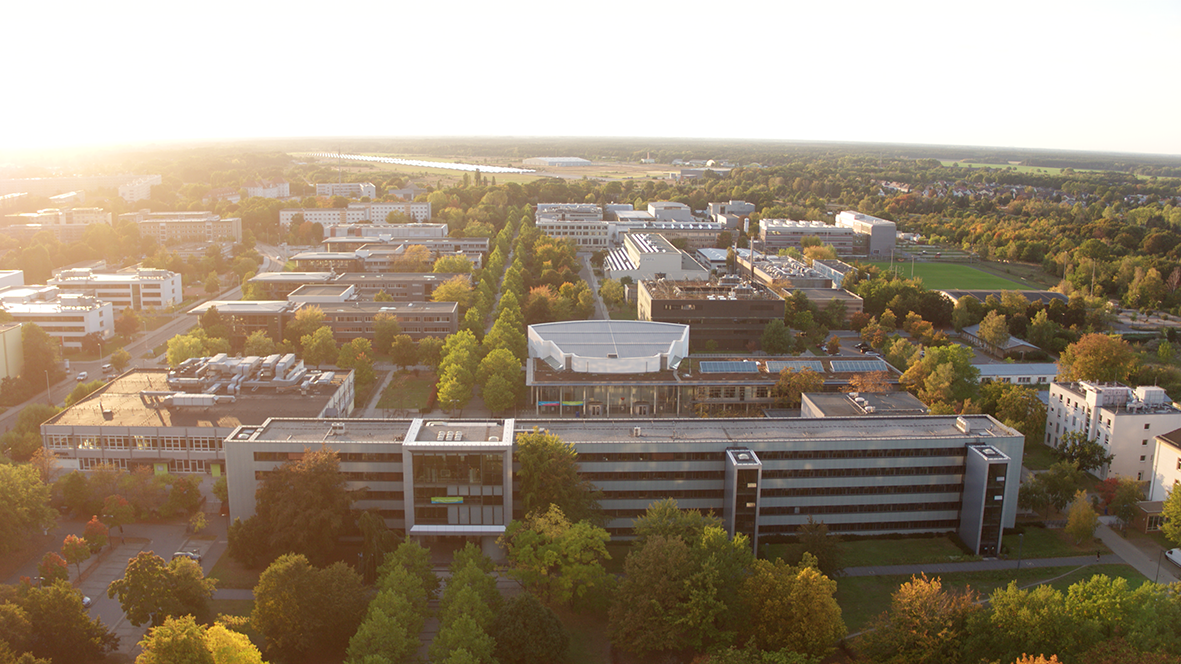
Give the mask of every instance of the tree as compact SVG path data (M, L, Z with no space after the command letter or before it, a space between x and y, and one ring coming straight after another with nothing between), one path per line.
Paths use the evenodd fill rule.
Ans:
M1098 516L1088 499L1085 491L1080 490L1076 494L1068 510L1066 532L1074 538L1076 545L1092 538L1098 525Z
M382 289L375 294L374 299L375 302L393 302L394 300L393 296L389 294Z
M698 541L708 527L719 527L723 524L717 516L705 514L696 509L681 510L675 498L668 498L651 503L643 514L633 521L634 547L641 548L651 537L679 538L686 542Z
M312 334L325 325L325 314L319 306L313 305L305 305L296 310L294 318L284 326L284 338L294 345L299 345L303 337Z
M305 449L299 459L287 461L265 477L256 492L256 513L246 522L236 522L230 531L230 549L234 557L249 564L264 563L276 554L299 553L322 561L330 557L339 537L349 522L351 497L339 467L339 459L334 451L326 449Z
M755 560L751 574L742 583L741 594L747 617L740 637L745 642L766 650L786 649L819 658L832 654L837 642L845 636L846 628L841 616L841 611L835 600L836 583L822 574L815 566L815 559L806 555L799 566L791 566L781 559L772 562L765 560Z
M374 343L379 352L388 352L394 339L401 334L401 329L396 318L391 314L387 312L380 312L374 318Z
M774 392L776 399L776 404L781 407L793 408L801 406L802 401L802 394L809 392L816 392L822 389L824 381L823 375L809 368L795 369L785 369L780 372L778 380L774 388Z
M61 556L54 552L50 551L45 553L38 565L38 575L42 578L41 585L51 584L59 580L68 582L69 578L68 571L68 566L65 560Z
M229 352L230 348L228 340L218 337L210 337L204 328L197 328L185 335L180 335L169 339L168 344L167 357L170 365L175 366L190 358L208 356L223 352Z
M336 365L343 368L349 368L355 370L355 381L359 389L366 389L375 382L376 376L373 366L374 351L369 340L359 337L341 346L336 359Z
M940 347L926 347L924 357L907 369L899 381L918 396L924 403L931 405L937 402L951 403L960 402L972 397L977 391L979 371L971 363L973 356L971 349L957 344Z
M520 482L520 496L526 513L548 511L551 505L556 505L567 518L574 522L586 520L598 524L602 518L599 500L600 493L592 483L579 475L578 457L573 445L562 441L557 435L535 431L517 435L515 456L520 465L517 475Z
M338 357L338 350L331 329L326 326L316 329L312 334L301 336L300 341L303 352L303 360L317 366L331 362Z
M969 617L981 609L975 593L969 589L944 589L939 577L929 579L925 574L901 585L893 594L888 611L880 615L857 642L857 650L871 661L883 664L942 664L960 659Z
M119 638L109 631L99 618L91 619L83 605L81 593L62 580L52 585L29 589L20 603L21 608L26 612L31 628L27 649L35 656L49 659L56 663L101 661L105 654L115 650L118 646Z
M890 381L890 376L888 372L884 371L871 371L873 372L858 373L850 377L848 385L840 389L845 392L874 393L888 393L894 391L894 386Z
M1064 509L1070 503L1085 475L1079 468L1076 463L1063 461L1054 464L1046 471L1035 475L1033 479L1022 485L1021 490L1033 494L1042 494L1044 503L1047 508L1051 506L1060 511Z
M255 589L255 601L250 624L266 637L268 654L286 661L298 660L321 661L337 657L344 652L350 638L357 630L366 609L366 593L359 575L344 563L338 562L322 569L314 567L304 555L286 554L278 558L263 572Z
M364 664L371 661L384 662L408 662L421 644L419 637L424 621L421 613L409 598L392 590L381 590L370 604L366 616L349 642L346 660L347 664Z
M473 291L470 280L467 276L457 275L435 287L431 295L431 301L436 302L457 302L461 311L466 311L471 304L473 295Z
M104 380L97 380L76 384L66 398L64 403L67 408L79 402L107 384Z
M440 256L434 263L432 269L432 273L437 273L470 274L473 269L472 261L463 254L455 255Z
M256 330L246 337L243 349L244 355L251 356L266 357L276 352L276 343L262 330Z
M828 354L833 355L839 354L841 346L840 343L840 338L836 336L832 336L826 344L825 349Z
M214 664L214 659L205 642L205 628L197 623L193 616L170 617L161 624L149 630L139 644L143 651L136 660L136 664Z
M178 475L168 478L169 489L167 498L159 510L162 516L169 517L176 515L190 516L199 508L201 499L200 484L200 478L192 475Z
M142 322L138 313L133 309L129 307L124 309L116 319L114 323L114 328L116 333L129 339L139 332L142 327Z
M620 282L614 279L607 278L602 281L600 285L599 293L605 304L612 307L617 306L624 301L625 293L623 286Z
M560 662L565 660L569 642L569 637L561 621L553 611L541 603L533 594L526 592L518 595L507 602L502 610L497 613L490 628L490 633L495 643L494 657L501 664L532 664L538 662Z
M108 542L109 531L108 527L101 522L96 514L90 520L86 525L84 531L84 538L92 553L97 554Z
M470 401L473 395L474 377L463 365L455 364L445 368L437 383L437 393L439 402L448 410L457 409L462 410Z
M980 338L1003 354L1010 340L1010 334L1006 316L994 310L985 315L978 328Z
M132 358L130 353L126 350L122 348L118 348L111 356L111 363L116 372L122 372L130 363Z
M440 629L432 641L429 651L430 660L450 663L467 662L474 664L494 664L493 653L495 646L493 640L470 615L463 614Z
M774 319L767 323L760 338L760 348L765 352L772 355L782 355L790 352L792 343L790 333L782 320Z
M1119 337L1093 333L1083 335L1079 340L1066 348L1060 356L1059 369L1061 380L1070 381L1089 380L1103 382L1122 382L1127 380L1137 367L1138 359L1128 343Z
M687 592L686 586L691 573L691 557L689 546L678 537L668 538L658 535L648 539L643 546L628 556L624 565L625 573L617 591L609 615L610 638L613 644L640 655L655 651L681 649L687 637L688 627L671 618Z
M394 337L390 345L389 350L392 362L396 365L406 367L414 365L418 363L418 347L414 342L409 335L399 334Z
M204 283L204 289L207 293L212 294L218 293L221 290L221 286L219 278L216 272L211 271L207 276Z
M1016 429L1022 433L1027 441L1040 441L1045 439L1046 405L1038 396L1037 390L1033 387L996 382L989 385L999 385L1001 391L996 407L992 414L1003 423Z
M817 522L809 515L807 523L800 526L797 537L801 550L813 556L816 561L815 566L826 576L831 578L837 576L843 568L842 559L841 539L839 535L831 534L827 525L822 522Z
M1130 477L1118 477L1116 486L1111 499L1108 503L1114 513L1120 520L1125 532L1128 525L1136 516L1138 503L1145 499L1144 493L1139 482Z
M199 565L187 557L179 557L167 563L160 557L149 551L143 551L128 561L123 577L112 582L108 585L107 596L113 599L117 597L121 607L131 623L137 626L149 623L155 626L161 625L167 617L191 615L202 621L207 621L211 616L209 603L216 584L215 580L205 578Z
M91 557L90 549L85 540L75 535L71 534L66 536L63 542L61 550L63 558L70 564L75 564L77 573L80 577L80 563L87 560Z
M584 521L571 524L558 506L551 504L546 512L532 512L523 519L514 519L498 541L505 548L511 566L508 573L530 591L538 594L551 604L564 605L607 587L609 578L602 565L602 561L611 558L605 547L611 536L604 529Z
M1161 529L1170 542L1177 546L1181 546L1181 491L1175 486L1170 489L1162 507L1162 515L1163 519Z
M35 531L52 528L56 521L55 512L50 506L50 490L32 465L0 465L0 553L9 553L23 546Z
M1114 458L1111 454L1107 452L1107 448L1095 440L1089 439L1082 431L1074 430L1066 433L1060 438L1056 452L1059 458L1064 461L1076 464L1081 471L1086 472L1101 468L1111 463Z
M419 340L417 346L419 363L438 368L441 362L443 348L445 343L441 337L425 337Z
M106 524L111 529L118 527L122 536L124 525L131 523L135 520L135 507L121 495L115 494L107 497L104 501L102 508L103 518Z

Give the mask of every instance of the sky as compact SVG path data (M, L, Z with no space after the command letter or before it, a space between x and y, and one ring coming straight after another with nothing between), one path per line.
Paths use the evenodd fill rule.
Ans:
M0 62L7 63L0 117L0 150L219 139L301 136L603 136L766 139L994 146L1181 155L1181 3L1176 0L933 2L687 0L367 2L244 1L191 3L12 0L5 4Z

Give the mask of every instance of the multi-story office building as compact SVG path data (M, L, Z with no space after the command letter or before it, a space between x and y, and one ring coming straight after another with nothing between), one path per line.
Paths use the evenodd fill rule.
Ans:
M800 221L781 219L764 219L759 222L760 239L763 243L762 250L769 253L776 253L780 250L789 248L802 249L804 238L814 237L833 247L838 254L847 255L858 253L861 244L856 238L856 233L850 228L829 225L819 221Z
M145 200L151 198L151 190L152 186L161 184L162 180L161 175L149 175L147 176L139 176L118 186L118 190L119 196L129 203L133 203L140 200Z
M330 252L353 251L361 249L395 248L401 246L417 245L427 248L433 257L462 253L466 255L476 254L483 255L488 253L490 245L489 238L476 237L472 238L455 238L451 237L433 238L416 238L411 241L399 238L376 236L345 236L324 238L324 248Z
M260 424L270 417L347 417L353 409L354 379L352 370L317 371L309 369L293 355L235 358L223 354L209 358L194 358L173 369L138 369L125 373L87 397L47 420L40 428L44 447L59 457L62 468L88 470L104 463L128 470L145 464L158 472L221 474L224 464L223 440L239 425Z
M211 242L221 240L242 241L241 219L236 217L223 219L212 212L153 212L146 209L138 212L120 214L120 220L136 223L143 237L153 237L159 244L168 245L195 242Z
M290 294L301 286L320 284L345 284L354 286L357 298L364 301L371 301L382 290L395 301L408 302L431 302L434 289L440 284L457 275L437 273L389 273L385 274L358 272L339 273L325 272L283 272L279 273L262 273L250 279L250 284L259 286L267 299L286 300Z
M578 248L592 251L606 249L610 243L610 223L600 220L583 220L569 221L551 217L539 217L535 225L541 232L550 237L561 240L568 240L574 243Z
M59 293L58 288L51 286L22 286L0 290L0 308L7 312L19 323L35 323L51 337L58 340L67 348L81 348L84 337L90 337L105 340L113 336L114 313L111 303L102 301L90 296L68 293Z
M0 380L7 378L16 379L22 371L24 364L22 325L17 323L0 324Z
M683 240L686 250L693 251L703 248L716 246L720 234L728 229L724 223L704 222L658 221L621 221L610 224L610 236L613 243L622 243L628 234L658 234L670 241Z
M74 207L59 209L44 209L34 213L23 213L6 216L7 225L4 230L6 234L20 238L30 237L38 232L45 231L51 232L57 240L63 243L79 242L89 225L96 223L111 224L111 214L98 208L85 208Z
M409 248L416 245L424 246L415 241L392 244L366 244L358 249L347 251L316 251L302 252L292 257L297 269L302 271L333 270L340 272L373 272L378 273L397 272L408 267L420 269L418 259L413 260L413 265L407 265ZM450 252L445 255L457 255L466 259L475 268L482 266L483 252ZM427 262L424 267L430 268L434 260L444 254L431 253L426 256Z
M831 280L832 288L841 288L845 277L856 272L856 268L842 261L831 259L819 259L813 261L811 267L814 271Z
M327 230L333 227L359 224L382 227L374 235L381 233L396 235L400 228L409 224L387 224L387 219L391 213L399 213L418 225L431 219L431 206L429 202L354 202L343 208L287 208L280 211L280 226L285 231L298 220L309 223L320 223L325 229L326 237L330 236ZM443 237L446 232L441 235L432 235L432 237ZM355 234L362 234L359 230Z
M1146 493L1148 501L1165 501L1168 497L1169 493L1181 486L1181 428L1156 435L1153 444L1154 448L1153 467L1150 479L1150 486ZM1154 522L1150 521L1147 525L1147 530L1158 530L1162 519L1159 515Z
M357 182L350 183L316 183L316 195L329 197L342 196L347 198L376 197L376 186L370 182L357 183Z
M687 205L680 203L668 201L654 201L648 203L648 211L652 216L654 220L661 221L674 221L691 222L695 221L691 208Z
M694 349L743 350L752 342L757 343L770 320L784 320L785 304L783 298L761 286L741 282L737 277L724 279L718 283L707 281L640 281L638 291L638 320L690 325Z
M535 218L537 222L544 218L552 219L558 221L604 221L603 208L597 204L557 203L550 204L544 203L538 203L536 210Z
M246 183L243 188L245 189L247 197L256 197L277 199L290 197L289 187L289 183L280 179L267 179Z
M709 278L709 270L696 261L692 256L678 249L663 236L655 234L626 234L624 238L624 246L613 250L605 257L604 272L607 277L614 279L629 277L634 281L657 279L682 280L704 280Z
M731 200L728 202L712 202L708 204L708 208L711 219L715 221L721 221L716 218L720 215L731 215L740 218L748 218L756 209L755 204L744 201L736 200Z
M793 534L811 518L824 522L833 532L863 534L955 532L980 555L997 555L1002 528L1014 525L1023 437L987 415L952 416L799 419L513 420L355 420L272 419L261 425L240 426L225 442L231 518L246 518L254 513L257 484L277 466L308 448L324 446L337 451L350 489L369 489L358 509L375 509L392 525L417 538L452 537L479 538L489 552L512 518L521 516L520 501L513 494L515 436L542 429L574 445L582 474L603 492L601 501L612 535L630 536L633 522L655 500L672 497L685 509L697 509L719 515L732 533L742 532L757 542Z
M866 237L863 245L866 249L869 256L883 257L891 255L895 247L896 237L896 223L854 211L846 211L839 212L835 221L837 226L851 229L859 235Z
M57 287L60 291L84 294L111 303L117 311L128 307L138 310L146 308L164 308L183 301L182 279L180 274L161 269L139 269L130 272L108 273L99 273L87 268L63 270L49 281L48 285Z
M1114 458L1110 465L1095 471L1099 477L1105 478L1113 474L1145 481L1151 480L1154 467L1155 437L1181 427L1181 411L1172 404L1163 388L1152 386L1128 387L1120 384L1082 381L1075 383L1050 383L1046 428L1046 444L1058 448L1066 432L1077 431L1102 445Z

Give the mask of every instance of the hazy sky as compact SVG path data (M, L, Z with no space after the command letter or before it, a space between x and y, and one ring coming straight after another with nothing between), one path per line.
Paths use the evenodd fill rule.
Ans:
M986 145L1181 154L1181 1L861 2L716 0L561 2L458 0L438 2L101 2L69 0L55 3L12 0L5 4L0 60L5 63L0 149L212 138L291 136L423 135L716 137Z

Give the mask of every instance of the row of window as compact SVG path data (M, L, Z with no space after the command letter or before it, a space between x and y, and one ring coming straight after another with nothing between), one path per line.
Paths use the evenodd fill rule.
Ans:
M156 437L140 436L105 436L99 437L91 434L81 435L69 435L56 434L47 436L46 445L51 449L88 449L129 450L150 451L154 450L216 452L222 449L223 440L219 438ZM286 454L282 460L286 460Z
M765 488L761 489L761 495L766 498L777 497L795 497L837 495L881 495L902 493L906 494L917 493L960 493L962 486L956 482L955 484L941 484L919 485L914 484L881 486L874 485L868 486L838 486L816 487L786 488Z
M811 505L772 507L764 507L759 510L761 516L769 516L802 514L859 513L925 511L958 511L962 505L956 500L955 502L911 503L890 504L884 503L845 505Z
M168 464L169 473L211 473L214 462L203 460L179 459L169 459ZM132 465L127 458L117 459L78 458L79 468L84 471L94 470L104 466L113 467L122 470L130 470Z
M808 469L774 470L763 469L763 479L783 479L829 477L903 476L918 475L961 475L963 466L952 465L953 466L896 467Z

